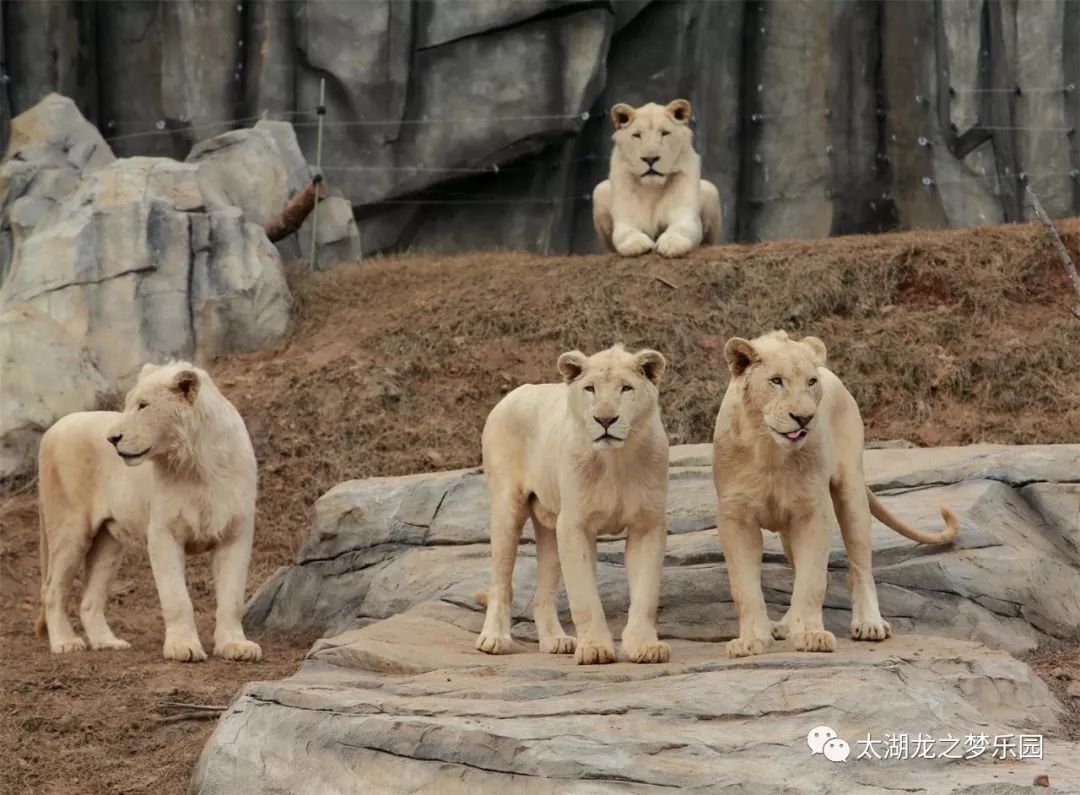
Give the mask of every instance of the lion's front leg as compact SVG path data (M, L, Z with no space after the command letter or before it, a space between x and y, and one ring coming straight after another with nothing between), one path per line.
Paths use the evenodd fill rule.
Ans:
M253 520L245 519L243 530L228 543L220 546L215 551L212 565L216 596L215 639L214 654L228 660L247 661L257 661L263 659L260 645L246 638L242 625L244 594L253 536Z
M653 250L656 245L652 238L641 230L623 222L615 220L612 238L615 250L622 256L639 256Z
M616 658L613 639L605 618L596 580L596 539L576 521L568 521L561 515L557 522L556 532L560 561L577 637L576 660L578 664L602 664L615 662Z
M739 517L725 516L722 512L718 517L718 529L726 563L732 596L735 603L739 619L739 636L727 644L727 656L735 658L763 654L768 650L771 642L771 627L761 586L761 574L763 549L762 530L754 524Z
M666 528L663 514L659 517L647 517L629 527L625 551L625 558L630 590L630 606L627 624L622 634L622 650L629 661L637 663L662 663L670 660L670 648L668 644L659 640L656 629L656 622L666 541Z
M185 662L196 662L205 660L207 656L200 641L195 623L193 608L185 582L185 553L183 548L165 523L156 522L152 519L148 534L148 552L162 610L165 627L165 638L163 652L165 658Z
M822 611L826 588L830 534L828 529L831 525L828 517L817 514L795 524L788 530L795 575L791 604L784 621L788 635L797 651L832 652L835 648L835 636L824 628Z
M700 215L696 211L692 213L681 214L673 219L664 232L657 240L656 249L659 254L666 257L680 257L685 255L701 244L703 232Z

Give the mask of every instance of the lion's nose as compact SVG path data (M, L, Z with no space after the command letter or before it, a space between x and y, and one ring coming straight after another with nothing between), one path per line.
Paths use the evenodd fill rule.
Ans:
M617 421L618 417L619 416L605 417L594 416L594 420L599 424L606 430L613 424Z
M661 158L657 156L644 157L644 156L640 158L644 162L650 167L651 167Z
M122 434L115 434L107 437L108 441L115 447L117 446L122 439Z
M800 428L805 428L812 420L814 416L813 414L803 416L792 414L789 415L799 424Z

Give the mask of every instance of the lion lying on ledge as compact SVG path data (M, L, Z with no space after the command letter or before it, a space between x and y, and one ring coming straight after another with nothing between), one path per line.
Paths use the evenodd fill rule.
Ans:
M687 100L677 99L665 106L650 103L636 109L622 103L614 105L611 114L615 127L609 177L595 188L593 195L593 215L595 227L605 247L624 256L637 256L653 250L666 257L683 256L702 243L711 244L717 241L722 220L718 191L712 183L700 178L700 158L693 148L693 134L690 127L691 107Z
M847 553L852 611L851 636L857 640L881 641L891 635L891 627L881 616L871 566L871 514L896 532L919 543L937 545L952 543L959 531L956 517L942 506L946 530L935 535L912 528L888 512L866 486L863 470L864 428L856 402L835 374L825 368L826 349L816 336L794 341L781 330L750 341L732 337L724 348L732 376L716 421L713 446L713 472L717 496L717 523L739 619L739 637L727 643L728 656L739 657L765 653L772 638L791 638L796 650L830 652L835 649L835 636L824 628L822 615L832 528L838 521ZM768 619L761 583L763 545L761 528L779 532L786 555L794 570L794 587L787 615L774 625Z
M256 489L256 460L244 422L232 404L218 391L206 372L183 362L162 366L146 365L126 399L124 412L79 412L64 417L42 436L39 458L40 537L43 608L37 622L38 635L47 634L54 654L83 650L87 645L74 631L65 609L74 574L86 563L80 613L84 630L93 649L127 649L129 644L114 635L104 616L108 587L119 566L124 545L146 544L163 613L165 626L164 657L182 662L207 659L198 635L184 574L186 554L214 550L213 571L217 602L214 654L232 660L260 660L262 653L259 645L246 639L241 624L246 579L253 538Z

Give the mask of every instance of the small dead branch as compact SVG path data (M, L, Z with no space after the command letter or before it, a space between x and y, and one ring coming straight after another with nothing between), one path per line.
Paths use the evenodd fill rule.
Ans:
M155 718L155 723L166 724L191 720L215 720L219 717L220 713L216 711L210 711L200 710L179 713L172 715Z
M663 277L658 275L654 275L654 279L672 289L679 289L677 285L669 280Z
M312 182L302 191L295 196L278 216L265 225L265 231L270 242L277 242L297 232L312 211L315 201L316 190L318 190L320 201L329 197L325 183Z
M198 710L222 712L228 708L224 705L215 705L199 704L179 702L161 702L158 708L176 708Z
M1072 259L1051 220L1043 208L1029 183L1026 187L1026 192L1031 201L1031 205L1051 240L1070 280L1078 299L1078 304L1072 308L1072 313L1080 319L1080 276Z

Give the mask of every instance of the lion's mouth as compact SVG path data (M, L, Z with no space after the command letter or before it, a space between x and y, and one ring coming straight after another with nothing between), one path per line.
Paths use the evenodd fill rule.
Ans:
M624 442L626 438L616 436L606 432L601 435L593 439L593 444L598 445L611 445Z
M804 439L808 434L808 430L805 428L800 428L796 430L787 432L782 432L772 429L774 433L792 442L798 442Z
M641 175L642 178L650 176L662 177L666 175L650 167Z
M117 449L118 455L126 461L133 461L141 458L145 456L149 453L151 448L147 448L140 453L126 453Z

